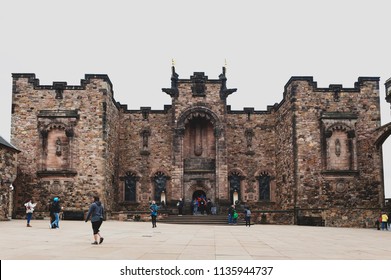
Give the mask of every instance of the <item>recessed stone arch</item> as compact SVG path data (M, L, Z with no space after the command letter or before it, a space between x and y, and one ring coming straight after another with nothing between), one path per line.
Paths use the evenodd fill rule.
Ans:
M220 120L216 114L208 108L201 106L196 106L191 108L184 111L178 118L176 128L180 130L185 129L185 125L192 119L196 117L200 117L209 120L214 127L216 130L216 128L220 128L220 124L221 124Z
M122 188L120 188L119 193L120 191L120 196L124 202L133 202L133 203L137 202L141 199L139 198L138 197L140 188L140 184L139 182L141 177L140 173L134 170L130 169L128 169L128 170L124 172L123 176L120 177L120 180L123 181Z
M375 130L374 135L374 144L378 150L381 147L386 140L391 134L391 122L387 124L380 127Z

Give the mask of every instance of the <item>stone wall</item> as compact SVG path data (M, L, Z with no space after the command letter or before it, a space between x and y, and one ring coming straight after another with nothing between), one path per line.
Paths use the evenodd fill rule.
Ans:
M258 201L258 207L265 209L272 209L281 203L278 200L279 195L276 185L276 166L275 156L276 142L275 117L273 112L269 111L249 111L249 113L242 111L233 111L229 110L227 116L227 141L228 173L236 172L242 176L241 185L241 199L242 203L250 204ZM256 177L263 173L271 176L271 196L270 201L264 202L259 202L259 183Z
M0 172L1 176L0 180L0 221L9 220L12 216L12 209L13 191L10 187L11 182L15 181L17 170L17 157L18 151L9 148L2 145L0 145Z
M377 78L360 78L353 88L344 88L338 85L332 85L327 89L317 88L312 79L291 80L290 88L294 88L294 93L289 94L294 98L295 138L297 153L295 157L297 164L297 198L296 209L306 209L308 216L317 216L318 209L323 209L321 213L327 225L344 226L360 226L367 219L376 220L372 207L382 207L382 194L381 151L375 147L372 134L380 125L380 105ZM338 217L332 213L345 212L349 208L356 217L338 221ZM338 148L327 139L341 140ZM331 133L337 137L332 138Z
M30 197L37 203L36 216L47 215L49 203L54 196L58 196L65 210L74 210L87 209L90 202L89 195L98 193L105 202L107 183L112 181L113 170L105 164L107 156L112 163L114 154L110 149L115 146L116 131L113 123L117 122L113 113L113 102L111 84L106 75L86 75L86 79L82 81L80 86L69 86L64 83L53 83L53 87L40 85L34 74L14 74L13 86L11 142L22 151L18 163L18 177L15 183L15 213L20 216L24 213L23 202ZM58 155L47 155L55 151L49 147L54 145L51 141L56 138L50 137L53 132L68 140L61 143L61 149L67 149L69 153L66 165L53 165L50 159L59 158L64 160L62 152ZM107 125L107 114L110 118L109 127ZM107 166L112 170L107 173ZM113 129L111 135L108 129Z
M287 224L303 220L320 219L328 226L368 226L383 205L384 191L382 172L382 157L379 148L374 145L374 132L380 125L378 78L359 78L353 89L331 84L329 88L318 88L312 77L292 77L285 87L282 101L262 111L246 108L236 111L226 104L227 97L237 89L226 89L225 69L218 79L210 79L201 72L196 72L188 79L178 79L174 67L171 89L162 89L172 97L172 104L164 106L164 110L152 110L148 107L131 110L115 101L111 83L106 75L89 75L77 86L70 86L63 82L56 82L49 86L40 85L34 74L13 74L12 143L20 149L18 178L14 182L16 214L24 215L23 202L30 197L38 203L36 216L47 216L49 201L57 195L67 211L88 210L90 194L99 194L109 214L114 213L115 217L127 217L129 211L146 211L149 201L162 198L171 210L180 198L184 198L187 210L194 192L205 192L223 212L232 201L229 177L235 176L240 179L239 204L250 206L258 222L265 218L268 223ZM265 175L270 179L270 199L262 199L260 195L260 181ZM125 200L125 193L129 194L129 177L135 185L135 198ZM165 180L165 190L157 188L160 179ZM356 216L351 219L344 218L350 210Z
M168 108L164 111L146 109L140 110L122 110L121 117L121 130L119 144L119 177L124 177L127 172L133 172L139 177L137 183L137 199L136 203L128 203L124 201L124 179L120 180L118 186L117 200L119 203L119 210L136 209L143 210L153 198L154 190L153 177L157 172L161 172L171 178L172 133L170 111ZM176 187L172 185L171 179L167 180L167 199L171 200L178 191ZM146 132L146 139L142 136Z

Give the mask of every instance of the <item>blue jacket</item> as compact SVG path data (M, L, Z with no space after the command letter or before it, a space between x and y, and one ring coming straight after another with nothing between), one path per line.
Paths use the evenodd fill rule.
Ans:
M157 216L158 206L155 204L151 204L149 208L151 212L151 216Z

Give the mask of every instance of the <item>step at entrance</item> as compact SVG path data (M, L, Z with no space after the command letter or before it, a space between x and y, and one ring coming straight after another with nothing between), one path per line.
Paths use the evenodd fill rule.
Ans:
M200 224L221 225L228 225L228 217L225 215L184 215L180 216L176 215L171 215L167 217L158 221L158 222L162 223L181 224ZM239 218L237 222L237 224L241 225L245 225L245 224L244 220Z

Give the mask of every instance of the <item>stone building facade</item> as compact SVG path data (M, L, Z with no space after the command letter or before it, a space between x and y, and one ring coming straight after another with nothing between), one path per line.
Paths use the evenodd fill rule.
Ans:
M13 189L12 182L15 180L17 172L17 156L20 151L0 136L0 221L4 221L8 220L12 218L13 193Z
M285 86L282 101L259 111L251 107L233 111L227 103L227 97L237 91L228 87L224 68L218 79L210 79L202 72L196 72L188 79L180 79L172 66L171 87L162 89L173 101L162 110L152 110L147 106L134 111L115 101L111 83L107 75L86 75L79 85L71 86L64 82L55 82L51 85L40 85L34 74L13 74L12 125L12 143L20 149L18 177L15 182L15 216L21 215L23 199L32 195L38 203L36 211L44 213L48 210L48 201L58 195L67 211L85 211L88 206L88 196L93 193L99 193L111 218L117 218L120 214L145 210L151 200L163 201L169 210L175 211L175 205L181 197L185 202L185 210L189 212L192 198L203 195L210 198L223 214L232 202L239 207L249 204L258 222L285 224L314 224L320 221L327 226L371 226L384 204L384 190L381 146L375 144L380 121L379 78L360 77L352 88L344 88L340 85L331 85L327 88L318 88L312 77L292 77Z

